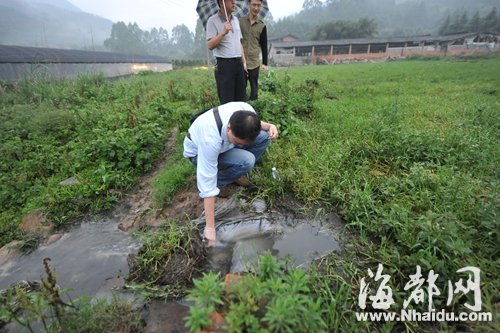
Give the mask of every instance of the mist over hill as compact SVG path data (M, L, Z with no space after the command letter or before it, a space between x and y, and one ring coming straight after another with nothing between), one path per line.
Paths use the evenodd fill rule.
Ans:
M0 0L0 44L9 45L65 48L88 49L102 49L103 41L110 36L113 22L109 20L83 11L66 0Z

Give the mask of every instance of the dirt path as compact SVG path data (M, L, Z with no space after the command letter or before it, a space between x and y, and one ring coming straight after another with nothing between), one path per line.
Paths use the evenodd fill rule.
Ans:
M187 186L177 193L170 203L166 204L160 212L153 210L152 189L152 183L163 169L170 158L177 158L172 156L175 150L177 131L174 131L166 141L163 157L151 172L143 177L139 183L134 189L127 193L120 204L128 208L128 214L123 218L118 227L124 231L128 231L132 229L136 229L146 225L153 226L157 226L168 218L177 219L186 219L186 217L193 219L197 218L203 212L203 207L196 188L194 179L190 180Z

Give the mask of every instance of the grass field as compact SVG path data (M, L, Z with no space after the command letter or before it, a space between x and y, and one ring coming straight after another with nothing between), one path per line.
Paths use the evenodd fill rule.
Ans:
M253 103L264 119L279 125L282 136L266 153L262 165L250 175L261 189L260 195L272 203L290 193L309 207L321 207L337 211L353 237L344 254L325 257L312 280L317 288L314 294L323 304L322 315L329 331L427 331L429 323L360 323L355 320L362 278L372 283L368 295L373 296L380 281L369 280L368 269L377 272L378 264L383 264L383 274L388 274L394 301L389 311L398 312L414 289L404 290L405 286L420 265L426 301L408 306L423 311L427 308L429 271L439 274L435 283L441 294L434 296L434 309L455 312L465 311L464 303L474 304L473 292L448 295L448 281L466 280L468 274L456 271L469 265L481 270L480 291L483 311L493 312L493 322L439 323L438 331L498 331L496 312L499 301L499 208L500 58L498 54L488 58L446 59L326 66L307 66L274 71L261 79L260 99ZM1 163L0 220L1 244L25 236L16 229L23 215L35 209L44 212L50 220L61 225L73 219L109 206L116 199L114 190L128 190L142 173L149 171L160 153L164 139L173 126L178 126L180 136L187 127L189 114L216 104L213 78L210 72L181 70L163 74L151 74L114 82L83 78L73 83L23 83L14 89L2 84L0 109ZM160 201L173 196L168 184L178 188L182 180L172 170L189 175L178 151L161 179L155 195ZM61 188L58 182L75 175L82 180L77 187ZM277 185L269 175L273 165L280 171L281 180ZM366 312L373 305L368 298Z
M286 73L297 84L311 78L321 82L316 90L315 111L310 120L305 121L281 143L275 145L268 158L284 175L286 186L305 202L319 203L337 208L348 225L359 236L358 243L352 245L364 267L376 271L378 263L384 264L385 272L393 277L395 301L400 307L410 292L402 290L419 264L425 279L430 269L439 274L438 283L444 287L448 279L454 281L460 276L455 272L466 265L481 268L483 309L494 312L499 295L499 254L498 183L500 111L500 60L485 61L413 61L377 64L362 64L332 67L304 67L291 69ZM356 280L367 276L366 270L349 275ZM446 307L443 301L438 301L437 308ZM464 297L456 302L463 304Z

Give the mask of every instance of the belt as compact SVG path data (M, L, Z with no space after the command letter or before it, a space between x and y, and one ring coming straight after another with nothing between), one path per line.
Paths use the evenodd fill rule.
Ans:
M217 61L241 61L242 59L242 57L225 58L220 57L216 57Z

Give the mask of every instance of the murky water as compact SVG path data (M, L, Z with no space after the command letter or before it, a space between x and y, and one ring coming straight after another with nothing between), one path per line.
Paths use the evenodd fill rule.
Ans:
M254 270L259 256L268 251L278 258L288 258L290 266L307 268L312 261L332 252L340 250L339 241L340 221L334 214L323 218L310 220L300 219L274 212L269 214L242 214L218 220L217 227L218 245L209 251L209 268L220 272L224 275L229 272L242 272Z
M33 252L0 266L0 290L21 280L34 281L46 276L42 263L44 258L51 258L50 265L55 270L58 284L62 287L70 290L67 295L73 298L81 295L94 296L104 287L109 286L109 281L121 277L127 277L128 271L127 256L131 253L137 253L141 245L139 241L116 227L124 213L117 210L113 215L91 221L87 221L65 233L59 241L47 246L41 246ZM254 212L241 213L240 203L232 200L219 213L217 227L218 246L209 250L209 268L224 273L250 271L256 266L258 256L267 251L280 258L289 257L291 265L307 267L311 261L333 251L339 251L338 232L335 228L341 225L334 215L311 221L300 219L274 212L263 213L261 205L253 201Z
M9 262L0 267L0 289L6 288L11 284L23 280L34 281L46 276L42 262L45 257L51 258L50 265L55 270L58 284L65 289L70 289L67 296L74 297L85 295L94 296L102 286L106 285L106 281L113 278L127 276L128 270L127 257L129 253L136 253L141 245L137 240L117 228L117 224L120 218L120 213L98 221L87 221L65 233L58 241L48 246L41 246L31 253Z

